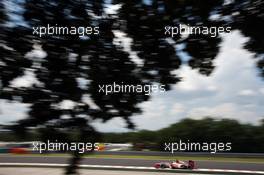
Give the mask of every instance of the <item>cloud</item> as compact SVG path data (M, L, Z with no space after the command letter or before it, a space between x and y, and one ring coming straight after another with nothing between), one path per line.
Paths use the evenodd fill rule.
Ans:
M185 111L185 106L183 104L177 103L173 105L171 110L170 111L171 114L173 115L177 114L182 113Z
M220 52L214 62L216 68L209 77L199 74L197 70L192 69L184 63L178 71L174 71L177 75L182 77L182 81L172 87L173 89L164 93L153 93L150 101L144 102L138 105L144 113L132 116L132 120L136 125L138 129L142 129L157 130L168 126L186 117L197 118L201 118L205 116L210 116L216 118L227 118L239 120L241 122L252 123L256 124L263 118L264 114L263 108L264 104L264 81L259 75L256 65L257 59L253 59L254 55L243 48L244 44L248 39L242 36L239 31L233 31L232 33L223 35L223 42L221 45ZM100 120L93 121L93 125L102 132L122 132L127 131L125 121L121 118L115 118L102 124ZM20 106L12 105L5 109L1 103L0 110L5 111L0 118L1 122L25 116L25 106ZM124 34L116 32L121 37L114 42L121 42L125 51L130 52L130 59L138 58L131 53L131 40L127 38ZM88 95L82 99L93 108L98 108ZM141 60L134 59L136 63ZM11 115L8 111L14 112Z
M39 82L35 75L33 71L28 69L29 70L25 70L24 75L20 77L14 79L11 83L11 87L30 87L35 84L41 85L41 82Z
M47 55L47 53L43 50L41 46L37 44L35 44L34 43L33 48L30 52L26 53L25 58L33 59L37 59L36 58L41 60L42 59L46 57Z
M241 90L238 94L242 96L249 96L256 95L256 94L253 90L249 89L244 89L246 90Z
M60 102L59 107L60 109L69 110L74 108L76 104L76 103L70 100L62 100L64 101Z
M98 131L103 132L126 132L130 131L126 128L126 125L125 121L121 118L115 118L105 123L101 123L103 122L100 120L96 120L92 122L92 124Z
M121 4L111 5L113 4L109 5L106 5L106 8L104 10L106 14L111 15L117 15L119 10L120 10L120 9L122 5Z
M29 109L30 104L24 104L16 102L12 102L5 100L0 100L0 124L5 124L19 120L25 118Z
M260 88L259 91L263 96L264 94L264 88Z
M208 77L201 75L198 71L191 68L187 65L182 65L182 67L177 71L176 72L178 76L183 78L183 81L179 82L178 84L174 85L174 89L177 91L187 92L194 91L213 91L217 90L217 88L214 84L214 83L210 77Z
M256 66L256 59L253 59L253 54L243 49L243 45L248 39L242 36L239 31L235 31L230 34L223 35L223 42L220 49L220 52L214 62L216 68L211 76L207 77L200 74L186 65L184 65L178 70L174 72L184 79L174 86L173 90L167 92L163 94L154 94L151 101L145 103L149 104L143 106L144 112L142 115L133 117L133 119L138 127L138 128L155 130L169 125L187 117L198 118L209 116L216 118L227 118L239 120L241 122L258 123L263 118L264 114L263 108L264 102L263 96L257 96L253 94L264 92L264 83L258 73Z
M115 36L113 43L117 46L121 47L123 51L128 53L131 60L132 61L139 66L143 64L143 61L140 59L135 51L132 51L131 45L132 45L133 40L129 37L123 32L119 30L113 30L113 32Z

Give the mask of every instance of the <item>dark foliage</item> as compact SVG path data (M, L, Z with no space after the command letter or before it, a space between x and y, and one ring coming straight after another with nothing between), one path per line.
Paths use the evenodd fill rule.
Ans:
M245 48L259 55L263 54L263 10L263 2L256 0L245 0L235 1L223 6L224 1L215 1L207 0L203 1L189 0L177 1L173 0L167 1L153 0L148 4L140 0L115 0L112 4L121 3L122 7L116 17L106 14L103 9L105 1L75 0L66 0L62 1L52 0L27 0L23 1L11 1L15 4L21 5L23 10L14 10L10 12L6 6L7 1L0 1L0 19L1 25L0 42L0 73L1 87L0 98L31 104L28 118L16 122L11 128L20 134L24 133L28 127L44 127L53 128L55 133L62 129L79 129L81 135L93 136L96 132L90 124L93 119L100 119L104 122L117 116L125 119L129 128L135 127L129 118L134 114L141 112L138 104L150 98L142 93L133 94L129 93L121 93L106 95L98 92L98 84L110 84L114 81L118 83L131 84L144 84L161 83L166 85L166 89L170 90L170 85L177 83L181 79L171 72L180 67L182 61L178 57L174 45L181 43L185 44L185 51L192 57L188 65L205 75L210 75L214 69L213 61L219 51L220 37L213 38L201 35L191 35L183 40L178 36L173 38L175 44L171 44L167 42L164 33L164 26L171 25L178 25L182 23L193 25L218 26L231 26L235 29L239 29L244 35L250 38ZM78 35L62 36L45 36L41 38L32 34L32 26L46 26L46 24L64 26L91 26L95 25L100 27L100 35L81 39ZM113 30L119 29L133 39L132 50L136 52L144 64L138 65L131 61L129 54L119 47L113 44L114 36ZM25 71L33 72L40 83L29 87L13 87L11 82L16 78L24 75ZM42 59L36 57L26 57L27 53L31 51L38 44L48 55ZM61 109L57 106L66 99L75 102L74 109ZM208 20L212 12L223 16L217 21ZM9 17L14 15L22 17L23 22L11 22ZM97 107L91 106L82 99L86 96L94 102ZM85 87L80 87L78 81L81 78L89 81ZM263 76L263 57L257 64ZM228 16L231 20L223 20ZM73 53L75 55L73 59L71 57ZM158 72L153 75L153 71Z

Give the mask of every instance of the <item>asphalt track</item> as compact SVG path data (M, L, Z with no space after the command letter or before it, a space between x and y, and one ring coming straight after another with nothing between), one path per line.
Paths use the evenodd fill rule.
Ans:
M63 175L64 173L64 169L58 168L51 168L53 169L47 168L19 168L19 172L17 169L4 167L5 168L0 168L0 175L29 175L31 174L36 175L34 174L41 175L48 175L46 174L53 175ZM79 172L80 174L85 175L128 175L173 175L170 173L162 172L150 172L124 171L119 171L121 170L116 171L112 170L113 171L105 170L94 170L80 169ZM191 175L188 173L181 173L181 175ZM201 174L195 174L198 175L203 175Z
M137 166L152 167L154 163L165 161L163 160L152 160L136 159L114 158L83 158L81 164L92 165L102 165L123 166ZM260 171L264 171L264 162L262 163L258 163L236 162L231 162L211 161L196 161L197 167L197 168L212 169L224 169L229 170L227 169L238 170L245 170ZM0 155L0 163L39 163L60 164L65 164L69 163L69 157L61 157L43 156L37 157L39 156L20 156Z

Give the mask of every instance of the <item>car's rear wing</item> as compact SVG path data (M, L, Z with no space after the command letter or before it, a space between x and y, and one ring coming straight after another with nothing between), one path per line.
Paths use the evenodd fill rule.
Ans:
M188 162L188 166L192 169L196 168L195 167L195 162L193 160L189 160Z

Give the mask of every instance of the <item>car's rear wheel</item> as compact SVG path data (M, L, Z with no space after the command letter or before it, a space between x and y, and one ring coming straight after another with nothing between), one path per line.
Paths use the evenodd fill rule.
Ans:
M166 169L166 165L165 164L161 164L161 166L160 167L164 169L165 167Z

